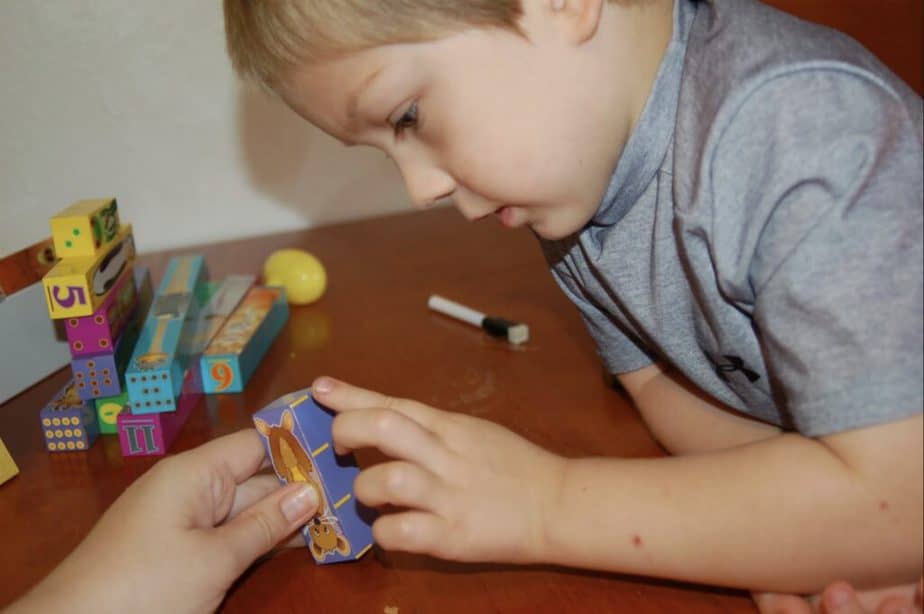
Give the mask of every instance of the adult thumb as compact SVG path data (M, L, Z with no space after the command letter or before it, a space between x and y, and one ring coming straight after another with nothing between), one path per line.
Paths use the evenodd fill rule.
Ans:
M218 529L218 538L224 541L233 554L237 573L243 573L256 559L270 551L284 539L305 524L316 514L318 503L318 493L314 486L303 483L292 483L271 494L240 513Z

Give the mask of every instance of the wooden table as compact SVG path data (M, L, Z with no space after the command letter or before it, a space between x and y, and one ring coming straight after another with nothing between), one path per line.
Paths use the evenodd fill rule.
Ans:
M492 220L469 225L454 211L444 209L201 247L214 279L233 273L256 273L270 251L290 245L308 249L325 262L330 282L326 295L315 305L292 309L290 320L242 395L208 396L196 409L171 450L176 452L251 425L250 414L286 392L308 385L316 375L327 373L364 386L497 421L541 445L563 455L657 456L662 454L625 398L606 383L592 344L576 312L553 283L534 237L527 231L506 231ZM757 611L745 594L617 575L555 568L452 564L425 557L375 551L356 564L317 567L304 549L294 549L258 565L232 590L223 608L229 612L278 611L381 613L390 605L400 613L571 612L705 613ZM45 453L37 412L65 382L70 372L66 368L0 407L0 432L22 473L0 489L0 606L13 600L46 574L80 541L107 506L155 460L122 457L116 436L102 436L88 452ZM426 298L434 292L529 324L533 340L520 349L489 337L479 330L427 311ZM169 253L144 258L159 279ZM362 466L381 459L368 450L357 455Z

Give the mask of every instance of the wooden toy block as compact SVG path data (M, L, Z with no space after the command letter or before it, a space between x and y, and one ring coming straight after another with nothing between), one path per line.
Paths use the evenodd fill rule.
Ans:
M19 470L2 440L0 438L0 484L2 484L9 480L18 474Z
M289 311L284 289L280 288L254 287L230 316L209 345L200 360L203 384L205 393L228 393L241 391L288 319Z
M64 321L71 354L75 358L113 351L114 343L135 313L136 308L146 314L152 298L152 289L149 271L146 267L140 266L124 272L105 299L92 315L79 318L70 318Z
M130 323L117 341L113 352L80 357L73 360L71 366L79 397L83 400L87 400L118 395L123 391L122 378L139 337L140 325L136 319Z
M205 262L202 256L185 256L172 259L163 283L157 293L126 371L125 378L133 413L137 414L175 411L184 376L190 361L189 344L180 342L193 334L199 309L197 295L204 295L207 291Z
M0 299L41 281L44 275L52 269L57 260L54 250L52 239L48 238L0 259Z
M59 258L92 257L97 255L97 251L104 247L115 239L120 229L117 203L114 198L104 198L78 201L51 218L50 225L55 249Z
M117 423L120 444L123 456L160 456L167 452L192 411L202 397L202 393L196 390L197 385L192 369L185 382L183 390L177 402L177 409L173 412L138 414L134 412L134 406L130 403L118 414Z
M195 332L190 341L190 354L194 356L205 351L211 341L227 319L245 296L255 281L255 275L232 275L222 280L209 283L209 298L200 312Z
M128 392L123 390L119 395L112 396L95 399L94 404L96 409L99 428L101 434L117 434L118 430L117 419L120 413L128 403Z
M373 543L371 524L374 517L373 511L358 503L352 491L353 483L360 470L351 456L337 456L334 452L331 433L332 413L319 405L311 398L309 388L282 397L256 413L253 419L278 478L282 483L303 482L318 490L320 504L318 514L300 530L317 564L325 564L356 560L368 551Z
M120 231L114 240L99 250L95 256L90 256L61 259L43 279L46 292L46 301L50 318L55 319L89 316L98 308L123 272L132 262L135 256L135 250L131 225L127 224Z
M86 450L93 445L99 433L95 409L92 404L81 400L78 395L72 379L52 400L47 406L40 411L40 422L48 451L57 452Z

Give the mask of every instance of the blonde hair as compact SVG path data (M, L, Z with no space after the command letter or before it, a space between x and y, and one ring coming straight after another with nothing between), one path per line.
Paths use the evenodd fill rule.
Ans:
M469 27L491 27L519 31L518 21L522 13L520 0L223 0L227 47L235 71L244 78L252 79L272 91L279 87L287 72L301 63L386 44L419 42L436 39Z

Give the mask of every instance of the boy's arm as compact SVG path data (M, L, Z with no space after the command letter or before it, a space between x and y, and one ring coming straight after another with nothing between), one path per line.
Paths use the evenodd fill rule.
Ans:
M848 579L859 587L910 581L920 574L922 539L922 416L815 439L787 433L731 449L668 459L583 459L567 461L557 505L548 521L548 559L558 563L762 590L789 592L817 592L833 579ZM576 531L574 526L593 527L592 531ZM568 518L567 524L554 519Z
M628 393L655 439L671 453L677 455L706 452L728 448L765 439L781 432L779 428L747 417L709 397L697 389L680 374L655 363L638 370L618 375L619 382Z

